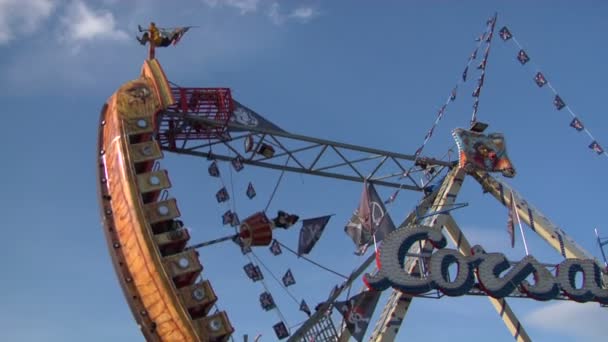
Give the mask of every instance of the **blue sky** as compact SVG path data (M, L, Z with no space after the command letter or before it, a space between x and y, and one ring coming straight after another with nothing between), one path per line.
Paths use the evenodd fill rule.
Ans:
M231 87L235 97L289 132L413 154L460 74L488 17L498 10L498 29L506 24L566 101L603 145L608 148L608 122L605 102L608 50L606 42L608 3L601 1L459 1L388 1L384 2L227 0L173 1L98 1L0 0L0 101L3 105L3 119L0 215L3 219L4 246L0 251L4 274L0 289L0 341L143 341L125 302L111 265L100 224L95 187L95 150L99 109L120 83L137 77L146 50L134 41L136 26L154 20L161 26L198 25L176 47L157 52L169 80L183 85ZM552 93L533 84L534 66L521 67L515 59L516 47L494 40L480 105L479 120L490 123L489 131L504 132L518 176L508 182L595 256L599 255L592 231L596 226L608 237L608 226L604 221L607 159L588 150L589 139L568 126L571 117L552 108ZM357 204L361 189L359 184L287 173L269 210L286 209L305 218L336 213L310 257L346 274L363 260L352 254L353 247L342 228ZM397 340L439 339L512 341L511 337L486 298L415 299ZM276 312L263 312L256 301L263 288L247 280L241 268L247 261L233 245L225 244L201 250L201 262L220 299L218 305L229 313L237 335L263 333L263 341L275 341L271 326L279 320ZM220 215L226 208L213 200L220 183L206 175L207 160L168 155L162 165L168 169L182 215L196 242L221 236L230 231L220 226ZM534 340L599 341L607 334L607 311L594 304L544 303L520 299L510 303ZM459 198L470 206L453 213L470 240L519 260L524 254L520 239L511 251L505 230L506 210L468 178ZM264 247L255 253L279 276L290 266L298 283L289 292L315 306L340 279L286 254L274 258ZM265 206L279 173L250 167L231 177L228 165L221 165L225 180L235 187L237 209L242 218ZM450 131L469 122L472 86L470 82L446 115L424 153L439 157L453 144ZM295 303L267 275L268 283L290 327L305 319ZM526 229L531 252L544 262L559 262L559 255ZM402 193L389 210L397 223L411 210L419 194ZM277 235L282 242L295 246L299 232L295 229ZM249 180L257 187L258 197L250 202L243 194ZM379 189L383 197L392 191Z

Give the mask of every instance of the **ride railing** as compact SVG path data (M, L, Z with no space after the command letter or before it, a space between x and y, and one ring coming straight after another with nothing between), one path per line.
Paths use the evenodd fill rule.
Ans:
M178 142L184 142L188 140L203 140L224 138L228 137L227 125L232 115L234 107L230 88L194 88L172 87L171 90L176 103L166 108L159 117L158 128L158 139L171 147L175 148ZM211 126L184 120L184 116L197 117L213 120L218 124Z

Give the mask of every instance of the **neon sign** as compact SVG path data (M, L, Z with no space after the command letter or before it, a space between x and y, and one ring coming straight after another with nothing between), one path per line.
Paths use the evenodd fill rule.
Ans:
M404 293L416 295L436 289L449 296L461 296L467 294L476 284L476 274L479 287L490 296L503 299L517 289L531 298L543 301L554 299L562 293L569 298L578 302L596 301L604 304L608 304L608 289L602 288L601 270L594 260L586 259L567 259L557 265L555 275L532 256L526 256L519 263L511 264L502 253L486 253L480 245L473 246L471 256L464 256L458 250L445 248L447 242L440 229L419 226L394 231L384 239L379 257L381 266L379 272L375 275L366 274L363 279L369 288L380 291L391 287ZM429 275L424 278L408 274L404 268L405 257L412 245L428 240L436 250L430 257L427 268ZM449 267L453 264L457 265L457 274L452 278L448 273ZM576 275L582 273L582 286L576 286ZM534 275L534 285L526 280L530 275Z

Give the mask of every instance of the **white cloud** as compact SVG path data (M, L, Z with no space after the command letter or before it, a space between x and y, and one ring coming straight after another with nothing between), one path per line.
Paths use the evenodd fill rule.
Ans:
M230 7L234 8L239 10L241 14L245 14L250 12L254 12L257 10L260 0L203 0L205 4L211 7L223 6Z
M293 18L306 22L310 20L317 15L317 13L314 8L308 7L299 7L291 12L290 17Z
M549 304L528 314L525 318L526 324L553 333L559 333L573 337L579 340L592 341L605 341L606 336L608 336L608 325L606 324L608 317L608 310L602 308L596 303L590 303L584 304L573 302L557 302L559 303Z
M275 2L269 7L267 14L268 16L274 24L279 25L283 23L285 18L284 17L280 12L280 8L279 4Z
M22 34L30 34L36 31L40 26L44 20L50 16L54 8L53 0L0 0L0 44L5 44L16 38Z
M82 1L74 1L68 9L65 15L60 19L64 28L63 38L72 42L89 41L95 39L120 40L126 40L128 37L127 33L121 30L116 27L116 22L112 13L105 10L95 11L91 9Z

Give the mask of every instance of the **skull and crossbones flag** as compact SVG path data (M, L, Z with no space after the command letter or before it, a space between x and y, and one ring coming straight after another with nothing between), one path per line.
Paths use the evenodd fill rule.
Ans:
M234 214L231 210L227 210L222 216L222 221L223 225L231 224L233 222L234 218Z
M603 154L604 152L603 148L600 145L597 141L593 141L589 146L590 150L591 149L599 155Z
M213 161L208 168L208 172L210 176L214 177L218 177L220 176L220 172L216 162L214 161Z
M543 87L547 82L546 78L545 77L541 72L537 72L537 73L534 78L534 80L538 87Z
M506 41L512 38L512 34L511 33L505 25L499 32L499 34L502 40L505 41Z
M252 263L248 263L243 267L246 274L249 278L255 282L258 281L263 280L264 278L259 266L257 266Z
M524 50L523 49L519 51L518 54L517 58L522 65L523 65L530 61L530 58Z
M345 321L346 327L354 339L360 342L362 341L371 319L375 307L381 295L381 291L366 291L352 297L348 300L343 302L335 302L335 307L343 316Z
M272 296L269 292L265 292L261 294L259 299L262 307L265 311L268 311L276 307L276 305Z
M283 322L279 322L273 326L273 328L278 339L283 339L289 336L289 333L284 323Z
M300 305L299 309L305 313L310 317L311 315L312 314L310 309L307 304L303 299L300 304Z
M295 284L296 282L290 269L288 269L284 276L282 278L282 282L285 287L288 287Z
M298 249L298 256L309 253L320 238L328 222L332 215L328 215L326 216L308 219L302 221L303 225L300 231Z
M252 183L250 181L249 183L246 192L246 194L249 199L253 199L256 195L256 192L254 188Z
M582 122L578 118L574 118L569 125L578 131L580 131L584 130L584 126Z
M237 172L241 171L244 167L243 162L243 158L239 156L238 156L231 161L232 165Z
M282 250L278 241L274 240L273 241L270 247L269 248L271 252L274 256L276 256L282 253Z
M230 198L230 197L226 188L224 187L222 187L216 194L216 199L218 203L221 203L229 200Z

